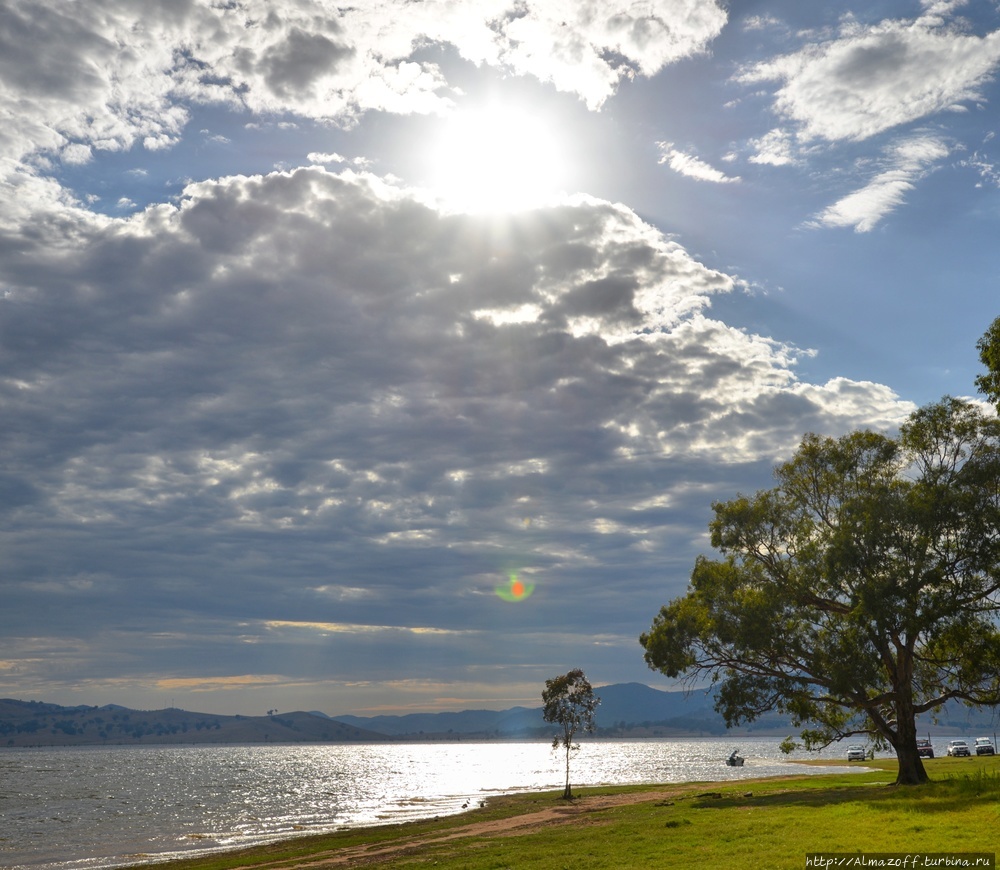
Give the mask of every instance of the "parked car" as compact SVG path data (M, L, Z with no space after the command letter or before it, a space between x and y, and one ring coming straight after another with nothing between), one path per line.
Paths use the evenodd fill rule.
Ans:
M864 761L866 756L864 747L859 744L853 744L848 747L847 752L847 761Z
M947 755L952 757L965 756L970 756L971 754L970 748L965 740L957 739L949 742L947 751Z
M918 755L923 758L927 758L934 759L934 751L930 739L919 739L916 741L917 745Z
M982 755L995 755L995 750L993 744L988 737L975 738L975 752L977 756Z

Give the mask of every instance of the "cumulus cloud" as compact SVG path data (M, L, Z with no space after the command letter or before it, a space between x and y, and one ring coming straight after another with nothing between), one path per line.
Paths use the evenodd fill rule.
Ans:
M810 350L726 324L713 315L712 301L739 284L623 205L584 195L506 217L445 212L393 179L363 172L383 157L345 133L368 112L444 114L461 95L454 68L493 66L504 76L532 76L598 110L624 82L706 52L728 20L723 4L698 0L628 2L397 0L344 6L325 0L210 2L104 0L69 4L0 0L0 408L0 511L6 520L3 694L74 687L228 694L239 688L383 686L485 692L497 681L529 691L585 648L600 647L600 678L619 679L640 661L634 638L667 591L682 588L694 554L703 549L710 501L757 486L808 430L834 434L860 426L892 429L913 407L882 385L840 378L809 384L798 375ZM812 143L853 140L974 98L992 67L993 41L946 28L950 3L927 4L922 19L863 28L849 21L834 39L743 72L745 83L780 83L775 105L783 125L752 141L754 163L799 163ZM870 229L952 148L943 137L912 134L887 150L870 183L817 216L817 223ZM247 154L294 129L310 168L213 178L248 166ZM664 141L661 163L691 178L720 185L740 180ZM493 590L515 572L536 589L527 608L499 601ZM906 71L935 64L950 49L958 60L928 86L909 81ZM870 70L892 66L893 108ZM113 153L160 151L147 170ZM150 204L149 188L165 178L176 198ZM789 33L763 16L747 24L757 34ZM216 163L170 163L184 148ZM249 114L219 131L220 108ZM86 177L78 197L56 179ZM205 135L181 142L192 117Z
M347 158L337 153L310 152L306 157L311 163L320 164L343 164L348 162Z
M591 107L597 107L609 96L622 78L655 73L671 62L702 52L721 30L728 18L718 3L695 0L658 0L638 7L631 3L564 0L526 4L515 12L505 13L501 32L503 36L501 59L523 73L529 73L553 82L559 89L579 93Z
M174 63L172 51L179 47L176 17L170 3L144 4L141 20L135 17L136 9L127 3L56 5L38 2L0 4L0 78L5 84L0 101L0 153L15 160L37 151L64 152L69 160L78 159L86 148L119 150L144 141L148 147L175 140L188 116L186 111L168 98L174 84L168 73Z
M638 13L632 3L522 3L514 12L506 1L405 3L400 0L347 7L325 0L303 0L279 6L260 0L221 4L198 0L183 4L160 0L138 6L125 0L68 5L8 0L0 5L0 77L6 85L0 100L0 152L17 160L36 152L54 153L74 162L86 157L86 149L121 150L140 144L153 150L175 143L188 119L190 105L200 103L238 104L258 113L283 112L347 122L359 112L374 109L400 113L446 111L455 91L435 63L414 59L415 49L429 43L450 44L475 63L498 65L551 82L598 108L624 77L653 74L671 62L704 50L726 22L725 12L715 4L691 0L655 0Z
M799 162L797 155L797 144L791 134L787 130L775 129L756 139L752 138L749 143L754 152L748 158L750 162L763 165L780 166L790 165Z
M747 66L735 78L744 84L781 83L774 96L774 109L778 115L794 125L803 140L860 141L890 129L981 99L981 88L1000 63L1000 31L978 36L946 23L944 13L951 12L956 4L931 4L924 15L912 20L887 20L867 26L848 16L835 37L813 41L796 52Z
M122 661L119 676L139 680L285 673L290 681L317 679L335 655L340 679L444 678L502 637L533 639L505 659L535 678L600 623L612 659L633 660L637 594L653 603L661 593L649 566L687 557L703 530L706 493L744 478L793 448L802 431L894 425L910 408L884 387L857 382L805 385L794 373L799 350L711 320L710 300L734 287L732 277L706 267L623 206L586 198L504 219L437 212L405 190L373 176L313 168L255 177L233 177L190 184L181 200L114 221L92 218L54 248L43 231L24 232L16 252L0 261L0 390L6 526L20 531L6 546L5 636L34 638L19 647L19 677L71 681L100 656ZM491 591L509 571L522 572L537 585L531 609L518 618ZM577 597L574 588L614 573L615 588ZM376 635L329 626L384 626Z

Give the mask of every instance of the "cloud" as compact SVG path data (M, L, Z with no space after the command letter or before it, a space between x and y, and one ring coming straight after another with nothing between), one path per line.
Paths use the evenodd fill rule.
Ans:
M726 12L715 3L696 0L657 0L637 8L634 3L558 0L553 2L523 4L517 11L505 13L500 28L502 39L501 59L519 71L552 82L561 90L578 93L593 108L599 107L622 79L637 75L651 76L669 64L704 51L726 24Z
M179 47L169 3L144 5L141 22L125 3L68 7L37 2L12 4L6 2L0 16L0 79L6 84L0 102L0 112L6 119L0 127L0 153L16 160L37 151L63 152L68 160L79 161L87 149L120 150L142 141L149 147L175 140L187 118L187 112L167 98L174 85L168 74L173 64L172 49Z
M886 20L874 25L864 25L847 16L835 37L812 42L796 52L745 67L735 78L743 84L781 82L774 96L774 112L794 126L801 140L862 141L882 132L981 100L981 89L1000 63L1000 31L980 36L965 32L959 26L946 24L943 17L958 4L932 4L924 15L913 20Z
M634 638L667 595L682 588L694 555L705 547L711 500L757 487L807 430L834 434L860 426L892 429L913 407L883 385L835 377L808 384L798 367L813 352L723 323L712 304L742 281L705 263L623 205L583 195L505 218L444 212L391 178L362 172L383 158L364 129L353 151L346 131L367 112L448 113L473 65L537 79L599 110L624 82L706 52L728 21L722 5L691 0L650 2L391 2L345 6L323 0L223 3L166 0L63 5L0 0L0 154L0 408L4 416L0 509L5 519L5 603L0 619L9 647L0 675L9 692L126 691L153 706L162 691L197 691L208 706L244 687L312 695L326 686L376 702L374 686L433 690L439 698L487 697L498 681L531 694L555 669L578 663L597 681L644 671ZM797 164L827 127L802 107L798 91L855 33L847 25L838 37L755 79L777 82L782 127L756 140L754 163ZM944 139L913 134L890 150L858 203L839 202L816 220L867 229L943 157ZM311 167L252 176L211 177L244 166L291 128ZM664 142L662 162L690 178L724 184L739 180ZM879 105L868 89L855 116L838 102L834 76L828 128L850 139ZM986 44L930 21L950 10L938 4L919 23L932 47L948 37L971 57ZM151 204L134 183L198 177L168 202ZM534 586L532 597L513 606L494 593L515 572ZM976 93L969 59L949 93ZM161 152L143 168L121 155L140 148ZM217 123L220 108L243 114L236 125ZM181 141L191 117L206 134ZM79 197L58 182L85 177ZM91 210L99 196L112 214Z
M857 232L867 232L873 229L885 216L903 203L907 194L913 189L917 181L925 175L933 164L942 160L949 155L949 147L937 137L922 135L894 144L889 153L887 161L888 167L876 175L861 189L844 197L824 210L816 219L823 226L838 227L853 226Z
M750 139L749 144L753 149L754 153L748 158L750 162L763 165L781 166L799 163L797 144L792 136L788 131L777 129L769 132L762 137L754 139Z
M995 138L995 133L990 131L983 139L979 146L967 157L961 160L959 165L972 169L981 179L977 186L988 184L995 186L1000 186L1000 171L994 158L984 151Z
M278 620L273 620L266 623L267 629L288 629L317 632L323 635L336 634L358 634L369 635L384 632L404 632L416 635L436 635L465 634L469 632L431 627L406 627L382 625L363 625L321 622Z
M241 691L251 688L257 689L280 686L288 679L282 675L265 674L255 675L234 675L206 678L202 677L190 678L168 678L156 680L156 689L167 692L179 690L189 692L196 692Z
M661 152L661 156L657 163L669 165L672 170L688 177L698 180L716 183L732 183L740 181L739 177L729 176L696 157L675 149L672 142L660 142L656 143Z
M456 91L437 64L414 57L418 47L435 43L455 46L463 57L553 82L559 89L576 94L593 108L601 106L624 77L653 75L668 64L702 51L720 31L727 18L717 4L684 0L655 0L637 14L630 3L525 2L513 9L508 2L391 2L344 7L328 0L303 0L278 7L260 0L223 4L197 0L185 3L156 0L138 7L126 0L66 5L30 1L4 5L0 17L0 79L6 84L0 99L0 153L16 161L44 153L77 164L98 150L124 151L138 144L155 151L176 144L195 104L242 106L258 114L291 112L301 117L334 120L348 125L359 112L436 113L447 111Z
M347 158L335 152L331 153L315 152L311 152L307 155L307 159L312 163L319 164L343 164L348 162Z
M625 207L588 197L505 218L439 213L407 190L375 176L314 167L253 177L237 176L189 184L180 200L116 220L81 214L68 234L61 215L25 228L0 263L0 391L7 490L19 496L5 506L5 605L0 617L21 685L68 686L97 671L139 681L282 673L290 681L416 679L470 681L486 647L532 680L599 640L600 672L615 680L635 659L635 634L663 596L663 582L681 583L703 533L712 494L749 487L776 458L788 455L804 430L835 432L862 425L892 427L912 408L883 386L844 380L813 386L796 377L797 348L732 328L710 317L711 299L734 289L733 277L708 268ZM513 609L493 592L515 570L537 587L530 600Z
M788 27L779 19L772 15L750 15L743 22L743 29L749 32L777 29L783 31Z

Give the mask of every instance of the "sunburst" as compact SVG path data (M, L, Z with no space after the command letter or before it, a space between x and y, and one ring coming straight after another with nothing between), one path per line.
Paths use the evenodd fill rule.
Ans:
M534 113L522 106L493 103L479 108L461 111L444 120L440 134L430 142L426 156L430 186L435 194L448 205L459 210L474 212L501 212L521 210L543 204L563 192L568 174L569 152L557 133L540 113Z

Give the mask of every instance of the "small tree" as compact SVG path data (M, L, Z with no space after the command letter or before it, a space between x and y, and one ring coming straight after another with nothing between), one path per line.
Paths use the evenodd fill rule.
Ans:
M542 694L544 704L543 717L545 721L562 726L562 734L554 737L552 747L554 751L562 744L566 754L566 778L563 799L572 799L570 780L570 757L573 750L579 749L579 745L573 742L578 731L593 732L595 725L594 716L601 699L594 695L592 687L581 669L574 669L563 675L546 681L546 687Z
M792 460L776 468L777 487L713 506L712 543L724 556L723 560L697 559L688 593L663 607L641 641L649 666L669 676L719 681L716 706L730 725L750 722L769 709L789 713L796 725L813 725L801 733L809 749L859 733L895 750L899 764L897 784L916 784L928 779L916 747L916 716L934 711L953 698L974 707L1000 704L1000 421L967 402L948 398L913 413L896 438L862 430L836 439L807 435Z

